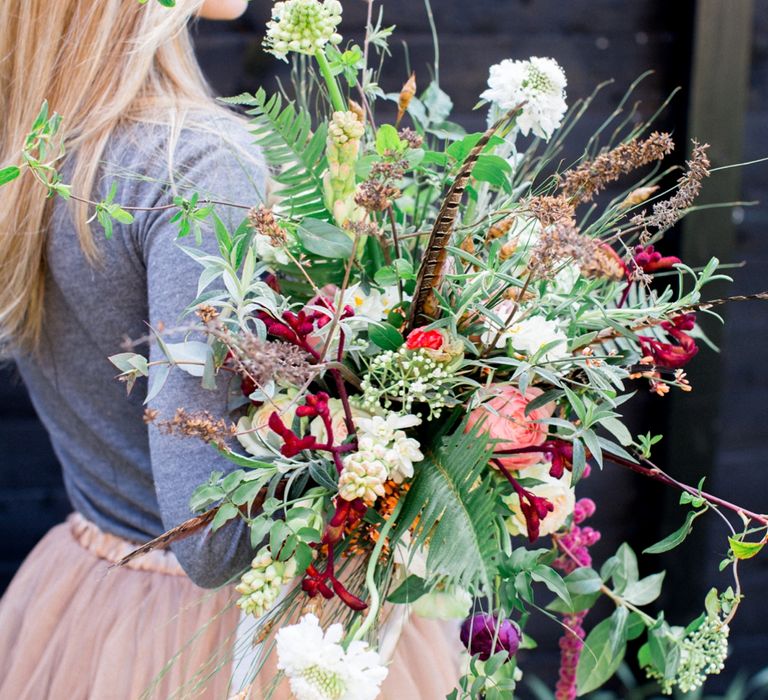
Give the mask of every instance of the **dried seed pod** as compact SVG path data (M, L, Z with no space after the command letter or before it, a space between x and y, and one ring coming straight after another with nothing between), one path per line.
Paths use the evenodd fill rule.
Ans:
M399 95L398 104L398 113L396 121L396 126L399 124L406 112L411 101L416 93L417 88L415 71L414 71L403 86Z
M643 203L653 195L659 188L658 184L653 186L641 187L637 188L630 192L624 200L620 203L619 208L624 209L628 209Z
M514 224L516 218L514 215L505 218L493 225L489 230L486 236L486 241L489 242L502 237L507 234Z
M625 263L612 247L607 244L601 244L594 249L588 259L582 259L580 262L580 268L583 275L589 278L606 278L616 280L621 280L625 278L627 273L627 268Z
M350 112L354 113L357 118L361 123L365 123L365 112L362 106L357 102L349 98L348 103L348 107Z

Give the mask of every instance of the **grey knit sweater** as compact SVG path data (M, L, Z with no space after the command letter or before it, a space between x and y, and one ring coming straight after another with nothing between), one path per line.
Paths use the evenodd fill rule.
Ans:
M147 384L139 381L128 398L107 356L120 352L124 337L137 338L147 335L147 324L177 327L183 309L195 296L200 267L178 247L175 226L168 222L174 211L140 212L132 225L116 225L111 241L95 230L102 259L94 266L82 254L68 204L61 202L55 205L48 241L44 334L38 355L15 357L36 409L46 427L63 470L66 489L74 508L107 532L138 542L146 541L190 517L189 498L196 485L206 481L212 470L229 470L233 467L202 442L163 434L142 422ZM232 202L254 204L264 197L266 171L245 127L220 119L209 130L183 130L170 163L178 193L193 191ZM100 191L103 198L113 181L119 184L115 201L141 207L153 207L171 202L168 129L155 126L132 126L114 135L106 151ZM189 577L200 586L213 587L223 583L247 564L250 554L246 531L234 525L212 534L208 532L175 544L172 548ZM226 412L226 388L223 383L216 392L201 388L200 380L174 369L162 392L150 404L162 416L171 417L178 406L192 410L205 409L223 416ZM238 224L246 212L232 207L219 207L217 213L232 225ZM202 247L211 250L217 248L213 234L207 230ZM150 359L160 359L160 352L153 346ZM183 239L184 245L194 245L192 237Z

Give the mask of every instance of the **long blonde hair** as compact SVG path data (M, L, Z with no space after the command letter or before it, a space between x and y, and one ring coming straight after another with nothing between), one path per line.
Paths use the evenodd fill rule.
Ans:
M188 29L189 20L204 0L179 0L172 10L153 0L141 5L137 0L1 0L0 5L0 167L19 163L23 141L45 99L52 110L64 115L63 142L67 153L77 153L77 165L72 176L73 192L88 197L93 190L106 142L117 126L126 121L174 122L188 111L215 107L193 54ZM28 173L0 190L0 345L31 351L36 347L43 322L46 234L51 207L40 184ZM92 261L98 256L95 241L87 223L88 205L76 204L75 214L81 248Z

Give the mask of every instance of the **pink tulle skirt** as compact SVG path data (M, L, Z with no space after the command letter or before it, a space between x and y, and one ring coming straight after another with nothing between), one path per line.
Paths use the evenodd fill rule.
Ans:
M101 531L76 513L64 524L54 527L30 554L0 602L0 700L129 700L169 698L225 700L234 694L231 683L232 649L235 644L239 615L232 588L211 592L196 587L184 574L171 552L155 551L120 569L108 569L109 563L117 561L134 547L129 543ZM413 618L403 628L381 696L382 700L440 700L453 688L458 676L456 638L440 623ZM247 698L260 699L273 678L267 667L249 690ZM284 683L272 697L276 700L291 698Z

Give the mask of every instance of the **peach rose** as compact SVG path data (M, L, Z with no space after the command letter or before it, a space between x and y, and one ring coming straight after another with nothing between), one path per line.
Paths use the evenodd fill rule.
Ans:
M546 442L548 427L535 421L552 416L556 405L552 402L533 410L526 417L525 410L529 402L541 395L543 391L535 387L529 387L524 396L515 386L500 386L493 391L494 397L473 410L470 414L467 426L467 431L479 424L482 433L495 440L500 440L495 449L498 451L537 446ZM529 452L507 456L500 460L509 470L518 470L542 462L542 452Z

